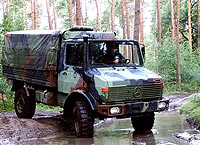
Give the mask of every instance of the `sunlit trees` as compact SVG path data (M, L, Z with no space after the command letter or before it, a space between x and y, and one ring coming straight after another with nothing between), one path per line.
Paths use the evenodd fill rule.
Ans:
M135 0L135 10L134 25L134 37L132 37L136 40L139 40L140 26L140 0Z
M125 15L126 27L127 39L130 39L130 34L131 36L130 31L130 23L129 19L130 15L129 14L129 10L130 10L128 6L129 2L129 0L126 0L125 7L126 14Z
M190 53L192 53L192 25L191 22L192 24L191 20L192 22L192 18L191 14L192 16L191 11L191 4L190 0L188 0L188 37L190 48Z
M114 33L115 29L115 0L112 0L111 7L111 29Z
M171 34L172 40L173 42L175 39L175 21L174 14L175 16L174 9L174 0L170 0L170 4L171 16L171 30L172 36Z
M161 19L160 6L160 0L157 0L157 22L158 32L157 41L160 48L161 46L162 40L161 36L162 38L162 32Z
M180 47L179 43L180 41L178 40L180 39L179 36L180 31L179 33L180 27L180 13L181 15L180 8L180 4L181 4L180 0L177 0L177 15L176 30L176 49L177 65L177 82L179 90L181 90L181 64L180 60L181 62L180 58L181 60L180 55Z
M36 29L38 26L38 8L37 10L38 6L37 0L31 0L31 15L32 25L32 29Z
M140 16L140 45L144 45L144 15L143 17L144 11L144 1L141 2Z
M48 18L49 29L52 29L52 24L50 12L49 7L49 0L46 0L46 6Z
M53 12L54 19L53 17L54 21L54 28L57 29L57 12L56 7L55 0L52 0Z
M101 30L101 23L100 12L98 2L99 1L95 0L96 12L97 10L96 17L96 30L99 31Z
M200 0L198 0L198 57L200 60Z
M81 4L80 0L76 0L76 25L82 25L82 19L83 21L82 16Z

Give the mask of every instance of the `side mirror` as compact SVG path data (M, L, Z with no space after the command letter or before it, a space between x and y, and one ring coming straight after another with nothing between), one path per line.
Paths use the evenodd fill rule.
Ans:
M141 49L142 55L145 61L145 46L143 45L142 44Z

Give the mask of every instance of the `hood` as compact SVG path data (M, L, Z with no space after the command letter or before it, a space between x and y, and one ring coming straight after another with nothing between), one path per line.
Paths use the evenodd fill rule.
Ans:
M131 67L119 67L113 68L115 67L111 67L107 68L97 68L91 72L94 74L95 85L102 85L105 87L115 87L133 85L141 85L149 83L161 83L163 82L161 76L160 76L153 72L145 68L141 67L135 68Z

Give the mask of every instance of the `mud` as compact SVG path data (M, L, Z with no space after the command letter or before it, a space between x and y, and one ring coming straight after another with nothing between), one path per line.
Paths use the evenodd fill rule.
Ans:
M14 114L16 113L0 113L0 145L3 144L37 144L37 140L38 142L40 138L44 140L45 137L47 140L51 138L60 137L66 137L70 138L71 137L75 137L68 127L67 122L65 122L62 118L62 113L58 111L46 111L42 110L44 111L36 111L35 115L34 115L33 119L20 119Z

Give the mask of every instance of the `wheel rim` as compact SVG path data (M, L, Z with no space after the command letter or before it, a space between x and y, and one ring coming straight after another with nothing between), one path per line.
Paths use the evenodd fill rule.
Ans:
M24 108L25 102L22 96L19 96L19 99L17 100L17 104L16 108L19 113L22 113Z

